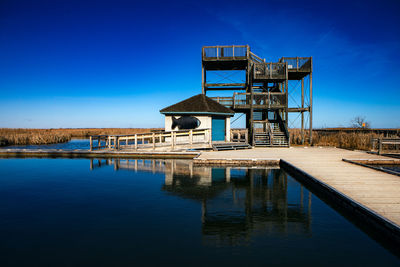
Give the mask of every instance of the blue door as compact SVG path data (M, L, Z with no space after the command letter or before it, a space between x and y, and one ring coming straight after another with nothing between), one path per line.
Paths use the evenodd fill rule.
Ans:
M225 118L215 117L213 117L212 120L212 141L225 141Z

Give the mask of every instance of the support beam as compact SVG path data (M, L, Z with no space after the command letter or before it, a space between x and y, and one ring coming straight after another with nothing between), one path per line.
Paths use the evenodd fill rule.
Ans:
M205 80L206 78L204 66L203 62L202 64L202 94L206 94L206 90L205 86L206 80Z
M301 111L301 142L304 146L304 113L305 112ZM302 78L301 81L301 108L304 109L304 78Z
M311 66L311 70L309 76L309 80L310 86L309 91L310 89L310 112L309 121L310 125L309 128L310 132L309 133L310 145L312 145L312 125L313 109L313 105L312 98L313 94L312 83L312 56L311 59L311 63L310 61Z

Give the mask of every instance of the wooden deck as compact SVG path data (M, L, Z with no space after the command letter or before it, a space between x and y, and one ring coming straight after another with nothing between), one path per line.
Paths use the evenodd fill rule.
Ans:
M375 213L394 225L399 231L400 227L400 177L349 163L341 159L356 160L386 159L386 157L370 154L363 152L352 151L334 148L307 148L293 147L291 148L267 148L269 149L258 148L250 150L222 152L203 152L196 160L203 163L208 160L215 162L219 160L236 160L240 159L245 160L274 160L279 159L288 163L316 179L321 183L350 199L354 205L359 205Z

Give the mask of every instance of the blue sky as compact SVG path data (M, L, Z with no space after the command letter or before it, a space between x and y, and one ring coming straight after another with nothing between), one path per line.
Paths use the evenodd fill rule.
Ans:
M38 128L97 127L163 127L164 121L159 109L201 92L201 46L209 45L249 44L253 52L269 61L276 61L283 56L313 56L314 127L349 126L351 119L357 115L365 116L373 127L400 127L400 88L398 79L400 71L400 1L170 1L40 1L1 0L0 8L0 127ZM298 126L293 116L291 125Z

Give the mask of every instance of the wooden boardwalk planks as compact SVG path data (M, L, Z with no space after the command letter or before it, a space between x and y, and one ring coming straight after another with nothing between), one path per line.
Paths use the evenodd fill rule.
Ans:
M290 148L270 148L266 149L260 148L249 150L222 152L203 152L198 159L255 159L259 160L274 159L282 159L315 178L351 199L369 209L400 227L400 177L349 163L342 161L343 158L353 160L385 159L386 157L355 151L333 148L321 148L315 147L311 148L295 147Z

